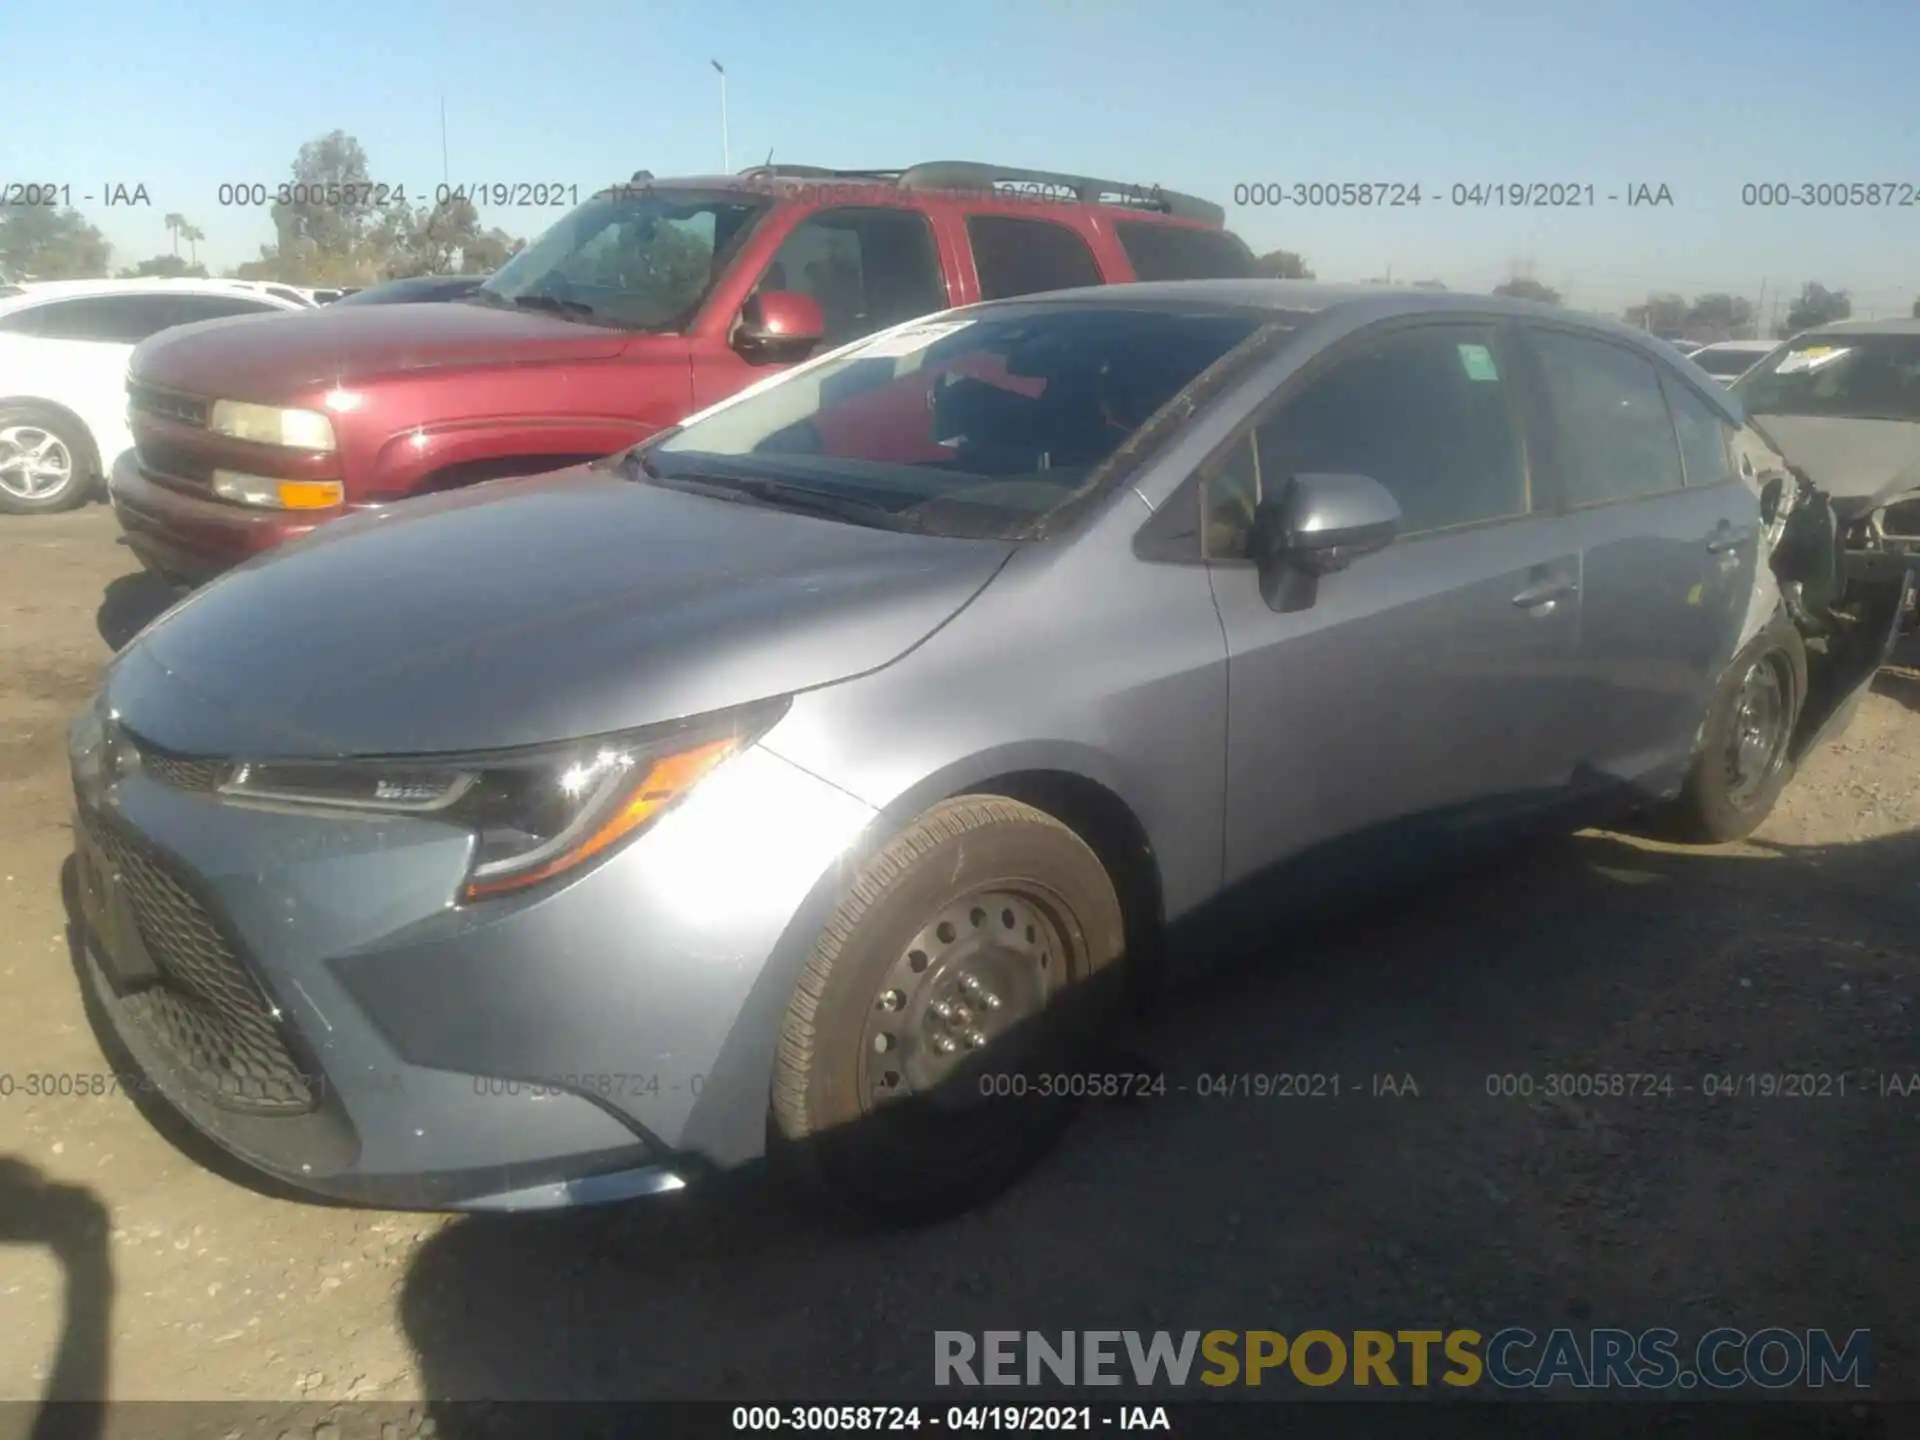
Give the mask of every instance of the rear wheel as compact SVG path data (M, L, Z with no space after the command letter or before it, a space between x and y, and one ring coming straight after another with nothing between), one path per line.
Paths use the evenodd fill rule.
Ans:
M1725 673L1708 714L1702 747L1677 804L1677 817L1687 837L1707 844L1743 839L1765 820L1791 776L1790 744L1806 691L1806 656L1800 637L1790 622L1779 619L1745 648Z
M82 425L61 414L30 405L0 406L0 512L23 514L67 510L83 504L90 494L97 465L90 436Z
M1048 1150L1075 1110L1076 1080L1116 1009L1125 929L1115 887L1095 853L1070 829L1041 811L1000 797L970 796L943 802L914 822L866 866L817 943L787 1010L781 1036L771 1105L779 1155L815 1190L874 1219L913 1220L970 1208L1005 1188Z

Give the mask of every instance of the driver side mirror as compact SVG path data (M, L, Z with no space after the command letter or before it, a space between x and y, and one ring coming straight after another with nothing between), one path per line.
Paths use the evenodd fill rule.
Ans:
M1344 569L1360 558L1385 548L1398 535L1402 511L1392 494L1371 477L1355 474L1305 473L1292 476L1279 493L1262 500L1255 514L1249 552L1258 569L1262 596L1274 611L1289 612L1309 607L1317 596L1318 578Z
M732 342L734 350L753 364L790 363L804 359L820 343L825 329L823 311L813 298L803 293L791 291L768 291L750 297L745 304Z

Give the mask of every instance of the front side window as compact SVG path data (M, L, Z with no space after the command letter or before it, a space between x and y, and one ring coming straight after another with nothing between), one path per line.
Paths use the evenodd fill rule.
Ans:
M1733 478L1732 444L1734 432L1729 422L1702 399L1676 380L1669 379L1665 382L1681 453L1685 485L1694 487L1717 484Z
M1054 222L989 215L972 215L966 224L983 300L1003 299L1052 290L1098 286L1104 280L1091 249L1076 231Z
M808 295L818 303L826 322L821 349L826 350L904 321L947 308L948 294L933 233L923 215L906 210L830 210L808 217L784 240L755 288L758 292L793 291Z
M1733 389L1749 413L1920 422L1920 334L1810 337L1792 343L1742 378Z
M1417 327L1367 344L1313 378L1256 431L1247 453L1232 452L1222 473L1208 477L1207 530L1215 556L1244 557L1254 506L1298 473L1348 473L1369 476L1391 492L1402 510L1401 535L1408 536L1521 516L1529 510L1528 482L1497 335L1489 328L1471 323Z
M721 407L637 454L635 461L659 483L722 488L760 501L835 512L840 519L938 534L1020 537L1096 482L1098 468L1176 394L1259 329L1259 315L1072 304L1019 306L966 319L931 320L878 336L818 366L804 367Z
M736 192L618 191L595 197L568 214L492 276L469 300L541 310L586 323L631 330L682 331L692 320L733 257L748 230L766 209L766 201Z
M1537 329L1531 335L1557 437L1560 474L1567 503L1574 508L1675 492L1685 485L1677 437L1654 362L1622 346L1561 331Z

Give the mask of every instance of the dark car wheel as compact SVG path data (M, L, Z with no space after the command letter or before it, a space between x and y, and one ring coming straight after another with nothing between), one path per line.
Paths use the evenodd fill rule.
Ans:
M1806 693L1806 654L1799 635L1790 622L1777 620L1744 648L1723 676L1704 726L1702 747L1676 805L1678 821L1686 837L1705 844L1744 839L1767 817L1792 774L1790 744Z
M785 1015L771 1095L777 1157L824 1195L867 1218L910 1222L970 1208L1001 1191L1046 1153L1071 1117L1085 1064L1116 1011L1124 941L1123 913L1113 883L1093 850L1059 820L1023 804L990 795L945 801L919 818L865 866L816 945Z
M0 406L0 512L19 514L42 513L72 509L84 503L92 492L97 465L92 442L84 427L62 414L32 405Z

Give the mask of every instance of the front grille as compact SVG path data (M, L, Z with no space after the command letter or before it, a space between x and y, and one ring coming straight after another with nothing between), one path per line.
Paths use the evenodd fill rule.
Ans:
M269 1115L300 1115L316 1108L316 1078L304 1074L282 1040L268 1000L204 908L143 843L98 820L82 821L112 868L121 876L138 931L163 979L161 984L129 994L124 1003L146 1023L212 1103L233 1111Z
M211 792L224 782L232 768L227 762L175 756L142 747L140 751L140 764L143 771L169 787L192 792Z
M211 485L213 467L209 458L195 453L190 447L171 443L161 439L148 437L136 440L136 452L141 469L150 475L180 479L200 485Z
M129 404L132 408L198 428L205 428L208 422L209 406L205 400L135 381L128 381Z

